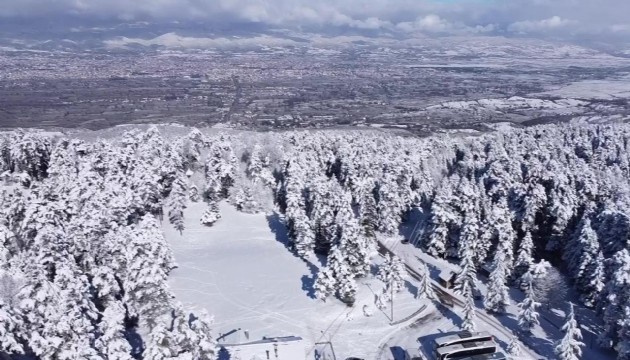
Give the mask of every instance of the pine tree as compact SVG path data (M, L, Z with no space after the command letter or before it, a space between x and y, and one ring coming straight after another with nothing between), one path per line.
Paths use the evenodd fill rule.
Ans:
M214 201L209 201L208 203L208 207L204 212L200 220L202 224L207 226L211 226L217 221L221 218L220 210L219 209L218 204Z
M500 243L495 255L494 261L492 265L493 269L490 275L489 280L488 290L484 301L486 309L492 312L499 313L505 312L505 308L509 305L509 297L508 288L506 284L508 272L505 251Z
M298 255L303 258L313 251L315 243L315 236L309 219L302 208L298 208L294 213L293 217L290 220L292 225L291 230L293 245Z
M349 215L343 224L339 224L341 236L340 235L339 245L346 258L349 269L355 277L361 277L366 275L370 270L370 253L373 251L367 238L362 234L360 226L358 222L353 215Z
M170 338L168 329L166 325L161 322L152 327L143 353L143 358L154 360L163 360L171 358L175 355L171 348L174 347Z
M476 327L475 321L476 317L476 311L474 302L473 291L472 287L464 289L464 318L462 324L462 329L468 331L475 331Z
M251 187L247 186L244 189L244 200L241 206L241 211L248 213L255 213L259 211L260 206L254 196L254 192Z
M507 202L507 199L503 198L494 206L492 214L492 218L494 222L494 229L498 243L504 254L504 265L507 272L505 276L507 281L513 270L514 264L514 244L516 237L515 231L512 226L512 214L509 209Z
M214 360L216 351L216 342L211 336L211 327L213 320L208 314L206 310L203 310L198 317L191 314L191 318L190 327L196 335L196 344L192 351L193 359L206 360Z
M582 337L581 331L575 319L574 311L574 307L572 303L570 303L570 311L562 328L562 330L565 334L561 341L555 346L555 352L560 360L580 360L582 353L582 348L585 344L580 341Z
M314 285L315 295L317 299L324 301L331 295L336 291L337 282L334 276L333 272L329 267L325 267L319 271Z
M117 360L129 360L133 359L131 355L131 347L129 343L125 338L125 328L124 323L125 315L125 311L122 304L118 301L112 301L105 309L102 314L102 318L98 326L99 331L102 335L96 340L96 347L101 355L108 359Z
M625 319L630 307L630 276L630 253L627 249L623 249L615 253L608 263L609 280L606 285L603 295L603 302L605 305L603 313L604 327L604 332L600 335L599 342L604 346L608 347L612 344L622 343L626 344L630 343L630 331L622 331L622 325L630 325L626 322L621 323L619 319ZM624 353L630 355L630 347L626 346L617 348L624 350Z
M475 285L476 277L476 269L474 261L475 253L475 248L478 230L477 226L476 217L467 215L461 232L459 248L460 264L461 270L456 278L456 291L461 294L466 295L469 291L471 296Z
M19 337L20 332L24 330L21 319L9 308L0 300L0 349L1 347L0 354L23 354L24 350Z
M373 195L370 193L368 193L363 196L363 202L361 208L361 225L363 226L365 235L369 238L373 238L379 222L378 217L378 211L376 202Z
M193 202L199 202L200 200L200 196L198 187L196 185L192 184L189 188L189 200Z
M180 174L173 183L171 192L169 196L167 205L169 209L168 216L169 214L169 221L181 234L184 229L184 210L186 207L187 194L186 187L186 183L182 175Z
M420 266L419 270L419 274L421 278L420 283L418 287L418 291L417 298L422 299L436 300L437 297L432 286L429 271L426 264L423 262Z
M588 306L593 306L604 286L603 255L600 250L598 237L596 233L592 228L590 219L585 216L581 222L579 232L573 241L569 242L564 257L568 267L574 278L576 287L581 293L581 300Z
M514 271L514 275L517 279L524 275L530 268L534 262L533 258L533 254L534 246L531 234L529 231L526 231L524 236L520 244L516 261Z
M404 265L400 259L396 256L391 256L387 253L384 257L384 262L379 267L377 278L382 281L387 289L393 290L393 292L399 292L403 289L404 285L404 278L406 271Z
M519 358L522 354L521 347L519 343L518 338L514 335L511 339L507 349L506 349L508 353L511 357L515 359Z
M531 275L527 274L524 276L525 290L525 297L523 301L519 305L518 322L520 327L527 332L530 332L533 327L539 324L538 316L539 316L537 309L540 305L536 300Z
M379 195L379 199L377 207L378 209L378 230L386 234L392 235L397 233L401 218L400 220L401 200L396 191L394 191L393 187L388 184L383 183L378 187Z
M446 180L439 189L438 189L431 205L431 215L428 236L423 239L423 246L430 255L435 256L445 256L447 248L447 242L450 235L452 224L458 222L458 216L451 204L453 196L453 189L450 180Z

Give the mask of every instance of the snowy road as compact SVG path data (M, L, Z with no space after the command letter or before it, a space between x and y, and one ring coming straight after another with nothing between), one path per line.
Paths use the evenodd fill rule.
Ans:
M415 256L415 264L409 260L409 247L397 247L395 242L387 244L379 240L379 252L383 254L388 253L393 254L401 258L405 265L410 276L419 281L422 277L416 270L421 260ZM514 334L511 330L506 328L498 321L488 314L483 310L476 309L476 314L478 319L477 323L483 323L495 331L495 336L500 337L504 342L508 343ZM454 307L450 310L454 312L461 318L463 318L464 301L457 295L439 285L435 280L431 279L432 285L438 296L446 297L452 300ZM524 360L539 359L545 359L545 357L537 353L521 343L521 348L526 354L519 358ZM501 333L501 337L496 333L497 331Z

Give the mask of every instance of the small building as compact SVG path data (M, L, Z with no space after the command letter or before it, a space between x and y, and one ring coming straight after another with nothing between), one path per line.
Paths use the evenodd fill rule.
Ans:
M235 344L220 344L220 348L218 360L236 359L245 360L300 360L306 358L304 341L301 337L293 336L287 336L285 337L264 337L260 340L250 342Z
M441 270L439 274L438 280L441 286L445 288L449 289L454 287L457 274L451 270Z

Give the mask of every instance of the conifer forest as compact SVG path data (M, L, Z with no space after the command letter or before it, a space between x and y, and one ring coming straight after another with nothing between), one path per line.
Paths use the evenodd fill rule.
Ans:
M381 307L405 288L406 269L400 257L388 253L376 264L382 237L399 235L403 226L413 227L408 246L458 268L454 291L464 301L461 329L474 330L479 322L477 308L493 316L503 314L516 304L516 332L522 336L541 323L540 311L556 307L565 309L564 338L553 345L558 359L579 359L584 346L573 308L593 314L597 347L613 352L618 360L630 358L630 126L624 124L605 125L545 125L507 129L471 136L437 134L422 138L367 130L318 130L263 133L239 131L202 130L180 127L175 131L164 131L165 127L131 127L117 136L86 136L29 130L3 131L0 140L0 168L2 187L0 198L0 359L218 359L221 353L211 313L185 306L171 289L168 276L179 267L170 242L163 229L168 225L180 236L191 222L212 229L224 220L221 203L246 214L275 213L289 236L285 251L301 261L323 260L312 279L314 301L354 306L365 278L372 277L386 285L379 299ZM430 271L423 265L417 297L440 302L429 280ZM517 305L509 294L513 290L522 294ZM193 214L185 209L200 205L205 211ZM508 348L519 354L521 346L516 340Z

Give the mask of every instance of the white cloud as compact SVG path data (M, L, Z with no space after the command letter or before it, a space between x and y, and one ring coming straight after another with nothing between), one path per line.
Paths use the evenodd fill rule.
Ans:
M615 33L630 33L630 24L615 24L610 27L610 30Z
M630 1L626 0L453 0L448 1L438 0L53 0L2 0L0 11L0 22L3 17L44 18L48 21L66 16L72 16L89 19L99 19L136 21L140 20L170 22L178 20L184 23L190 20L206 21L212 23L236 23L251 22L280 27L317 26L327 29L331 27L346 27L375 30L382 29L412 32L440 33L445 32L517 32L544 36L548 34L620 34L626 32L627 14L630 14Z
M529 20L516 22L509 25L508 29L509 31L526 33L533 32L542 32L551 30L555 30L566 27L576 22L566 19L562 18L558 16L554 16L547 19L540 20L536 21L531 21Z
M449 22L435 14L431 14L423 17L418 17L415 21L411 22L401 22L396 25L397 29L407 32L423 31L421 32L444 32L449 30L453 28L453 25Z
M122 37L104 41L105 45L111 48L117 48L124 47L135 44L146 46L162 46L170 48L206 49L221 48L251 48L264 46L271 47L282 47L297 44L293 40L267 36L263 36L244 38L224 38L226 37L212 38L188 37L178 35L175 33L168 33L151 39L132 38Z

